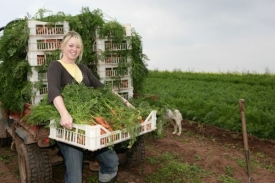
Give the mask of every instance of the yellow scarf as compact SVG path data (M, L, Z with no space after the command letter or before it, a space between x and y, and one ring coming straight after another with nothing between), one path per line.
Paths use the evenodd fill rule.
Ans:
M83 76L81 71L77 65L75 64L69 64L65 63L61 60L58 60L63 66L70 74L79 84L83 79Z

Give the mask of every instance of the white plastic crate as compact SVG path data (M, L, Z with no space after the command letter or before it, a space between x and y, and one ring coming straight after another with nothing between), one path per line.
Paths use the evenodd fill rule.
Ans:
M46 61L46 56L45 52L35 52L37 51L33 52L29 51L28 54L28 61L31 67L32 66L37 66L44 65Z
M130 43L130 42L125 40L124 42L120 43L114 43L106 39L96 39L96 40L93 45L93 51L97 51L100 52L108 50L111 51L128 50L133 48L132 47Z
M130 58L125 57L117 55L110 55L106 56L104 59L100 59L98 63L98 65L99 67L103 65L104 66L111 66L118 65L120 63L126 63L130 61Z
M59 49L60 49L62 38L63 40L63 36L48 36L47 38L38 36L40 37L30 37L28 41L28 51L53 51Z
M118 76L118 74L117 69L118 69L117 65L115 66L102 65L98 65L97 68L97 72L100 78L108 78L116 76ZM128 72L123 75L123 77L129 76L130 75L129 72L130 74L129 70L131 69L128 69Z
M73 124L73 130L69 130L65 128L57 128L52 125L55 121L51 121L49 138L62 142L76 146L87 150L94 151L115 144L131 139L130 133L126 132L122 132L121 130L117 130L112 132L108 131L107 129L100 125L90 126L92 125L81 125ZM137 129L139 132L139 136L144 134L156 130L156 111L152 111L143 123ZM100 134L102 129L106 134Z
M128 45L126 41L121 43L114 43L109 41L105 41L104 44L104 50L114 51L123 50L131 49L131 45L129 43Z
M43 22L34 20L29 20L28 22L28 26L30 30L30 35L62 35L66 34L69 30L69 23L65 21L63 22L58 22L54 24L52 23Z
M115 83L114 80L112 80L108 78L102 78L100 81L105 84L107 85L111 85L112 89L117 90L126 90L131 89L133 88L132 83L132 79L129 77L122 77L120 81L120 83Z

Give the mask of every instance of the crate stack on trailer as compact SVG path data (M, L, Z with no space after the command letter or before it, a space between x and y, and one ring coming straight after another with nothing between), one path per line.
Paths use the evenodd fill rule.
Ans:
M100 38L99 34L97 32L95 43L93 47L93 51L96 51L99 56L98 58L97 69L100 81L105 84L111 85L114 90L122 96L127 99L133 97L133 90L130 67L128 67L126 72L121 76L118 71L119 67L119 64L124 64L129 63L131 58L128 56L122 55L120 51L127 50L131 49L131 45L127 37L131 36L131 24L125 24L125 40L120 43L116 43L109 39L104 39ZM108 54L104 54L102 58L103 52L108 52Z
M28 80L32 82L34 86L36 82L42 82L43 87L37 90L36 87L33 87L33 92L34 94L32 100L32 104L38 104L44 96L48 91L47 84L47 77L46 73L40 73L36 67L44 64L46 60L46 56L52 52L60 48L60 45L63 37L69 30L69 26L68 22L49 23L45 22L31 20L27 22L30 30L29 38L28 43L28 49L27 58L29 63L32 68L32 72L28 76Z

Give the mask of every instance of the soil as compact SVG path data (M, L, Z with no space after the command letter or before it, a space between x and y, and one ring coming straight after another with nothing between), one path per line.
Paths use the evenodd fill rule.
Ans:
M240 182L244 183L248 183L248 178L246 166L240 166L235 159L242 159L246 164L245 153L243 143L243 137L242 133L228 131L215 127L195 122L183 121L183 131L181 136L172 135L173 127L168 124L163 133L163 137L155 139L151 138L145 138L146 146L151 148L146 148L146 157L153 157L165 152L176 153L182 157L182 161L191 164L195 164L208 171L214 173L201 180L206 183L219 183L218 177L222 175L226 175L226 167L232 167L233 172L232 177ZM251 176L256 183L272 183L275 179L275 141L271 140L261 140L248 134L248 143L250 155L251 171ZM17 153L8 148L0 148L0 182L11 183L19 183L20 180L17 163ZM161 165L156 166L151 164L145 160L141 165L130 169L122 166L119 167L118 183L141 183L146 182L146 176L155 172ZM64 165L53 166L53 183L59 183L63 182L63 174L65 170ZM84 164L83 179L86 182L93 182L90 180L96 180L97 172L90 171L87 163Z

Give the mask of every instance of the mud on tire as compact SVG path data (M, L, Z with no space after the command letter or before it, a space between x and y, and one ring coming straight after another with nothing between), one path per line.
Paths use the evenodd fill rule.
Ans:
M46 149L42 149L37 146L37 144L31 144L27 145L23 143L19 146L18 153L18 164L21 180L22 183L48 183L52 182L52 168L47 150Z

